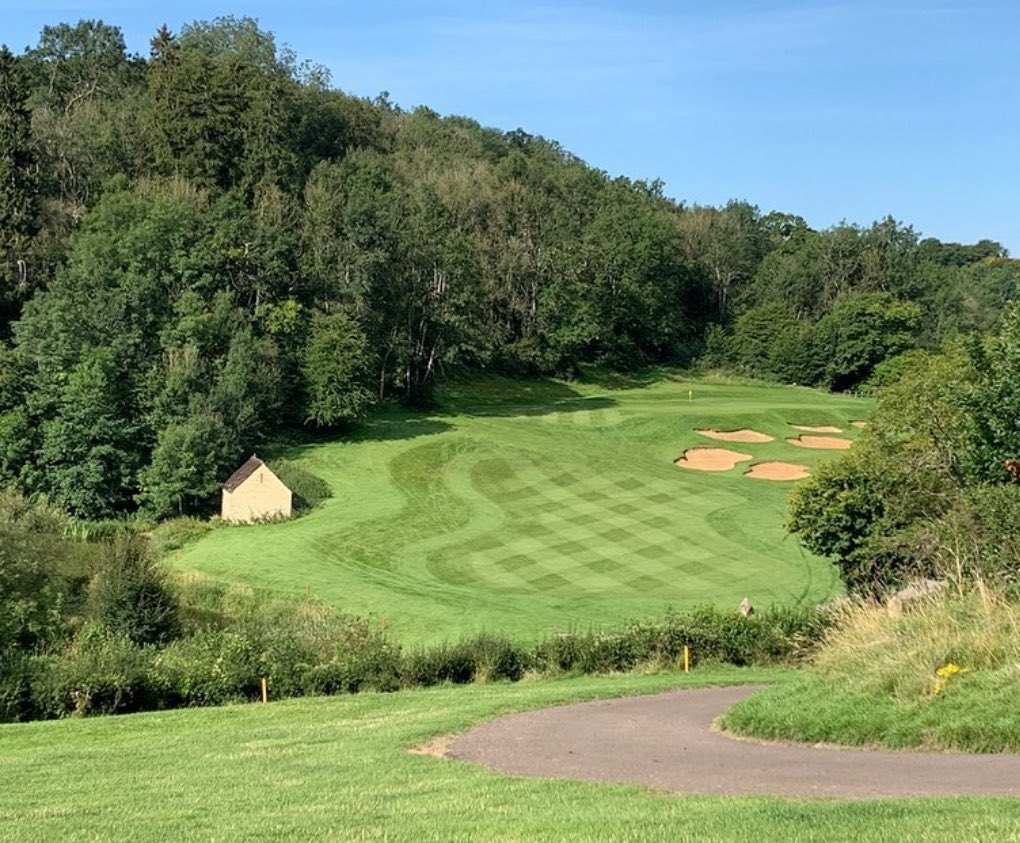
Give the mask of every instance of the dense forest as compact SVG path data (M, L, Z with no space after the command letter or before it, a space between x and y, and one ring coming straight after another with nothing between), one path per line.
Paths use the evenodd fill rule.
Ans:
M903 357L965 334L994 332L1020 278L1020 266L994 241L965 245L926 239L894 219L815 231L800 217L734 201L716 209L666 199L661 184L609 177L541 136L486 128L471 120L344 94L322 68L299 60L252 20L228 18L155 33L148 56L129 55L120 29L95 20L46 27L32 49L0 52L0 478L81 518L110 518L139 510L155 518L200 508L239 459L283 427L344 428L380 399L428 405L432 386L440 377L483 369L570 377L586 364L622 369L662 362L719 367L788 382L851 390L891 378Z

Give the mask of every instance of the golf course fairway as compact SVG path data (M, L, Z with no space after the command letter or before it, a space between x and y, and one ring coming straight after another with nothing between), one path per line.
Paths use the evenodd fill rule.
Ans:
M734 607L746 596L757 606L802 604L824 600L842 589L834 567L804 551L783 529L787 493L796 484L744 476L757 463L778 461L811 468L839 451L796 447L788 443L804 424L838 428L848 440L862 434L851 422L868 416L870 401L801 388L683 379L678 373L659 372L641 378L564 382L544 380L520 382L494 377L443 387L433 411L383 410L350 435L292 446L259 456L288 458L327 482L334 495L310 512L288 522L217 528L170 557L174 567L261 590L314 599L381 622L401 643L432 642L485 631L532 639L570 629L609 626L706 603ZM743 457L733 467L701 471L674 464L689 450L706 446L731 448ZM732 444L714 440L699 430L740 431L747 428L773 440Z

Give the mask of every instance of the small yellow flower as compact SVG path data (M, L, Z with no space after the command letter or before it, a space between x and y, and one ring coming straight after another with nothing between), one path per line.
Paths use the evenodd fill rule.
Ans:
M949 663L935 670L936 678L933 685L933 694L937 695L943 690L951 679L955 676L964 673L969 672L969 668L965 668L953 663Z

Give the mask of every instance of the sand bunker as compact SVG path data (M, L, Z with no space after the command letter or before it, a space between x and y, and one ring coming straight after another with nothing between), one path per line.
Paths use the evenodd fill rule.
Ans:
M854 420L849 423L853 426L862 429L868 427L868 422L861 420Z
M804 479L811 475L806 466L792 463L774 461L759 463L754 465L743 475L751 478L775 481L788 481Z
M698 434L717 440L742 443L761 443L774 441L774 437L746 428L732 431L721 431L714 429L701 429L695 430Z
M785 440L787 443L804 448L817 449L822 449L845 450L850 448L852 444L852 440L836 437L814 436L802 436Z
M729 450L706 447L696 447L687 450L675 463L679 468L702 471L726 471L732 469L737 463L751 460L753 456Z
M838 427L830 425L799 425L793 424L792 427L799 430L811 433L843 433L842 429Z

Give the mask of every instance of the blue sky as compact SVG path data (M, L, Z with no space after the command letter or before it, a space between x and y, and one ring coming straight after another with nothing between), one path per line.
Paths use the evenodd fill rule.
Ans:
M378 0L373 2L181 0L172 4L126 0L0 0L0 39L16 50L35 43L42 25L93 16L122 27L131 51L145 52L154 29L227 14L252 16L303 57L328 66L338 88L371 97L385 90L404 109L424 104L444 114L463 114L500 129L520 128L552 139L609 174L666 181L666 194L688 202L719 204L730 198L747 199L763 209L799 213L817 228L845 220L866 224L889 213L927 235L967 242L986 237L998 240L1020 257L1020 49L1020 2L947 0L700 0L493 2Z

